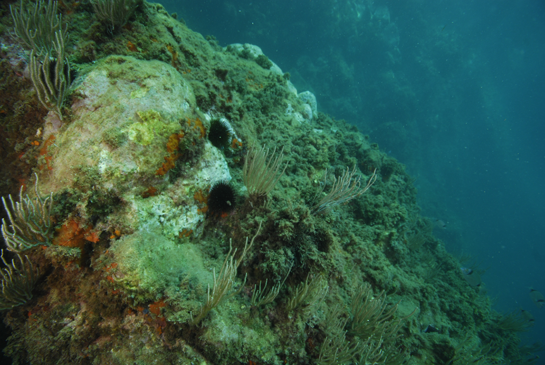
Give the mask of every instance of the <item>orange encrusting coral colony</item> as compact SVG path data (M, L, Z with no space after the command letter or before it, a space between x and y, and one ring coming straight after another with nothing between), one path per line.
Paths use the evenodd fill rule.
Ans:
M201 120L197 118L194 120L189 119L191 118L187 118L187 126L195 130L199 133L199 138L204 138L206 135L206 129L203 124Z
M53 245L57 245L67 247L76 248L76 247L81 249L85 244L85 241L96 243L99 241L99 237L98 232L92 231L92 227L81 227L79 223L75 219L71 219L62 225L53 241Z
M414 184L402 165L354 127L320 112L290 83L290 76L271 62L256 45L235 44L222 48L213 37L203 38L167 12L161 5L134 0L108 0L127 16L123 25L108 17L99 1L84 6L75 0L63 0L58 10L54 2L37 2L38 13L52 14L49 24L71 35L58 34L51 55L61 65L58 47L65 53L67 71L78 71L75 81L60 97L60 106L48 111L36 97L40 86L23 77L30 48L5 31L1 34L0 131L6 143L0 151L0 166L6 166L0 189L6 201L2 232L10 251L4 264L13 266L14 277L5 274L0 306L5 312L4 322L11 330L4 352L20 364L234 364L405 364L409 365L521 363L527 359L516 333L500 326L502 317L490 308L489 299L460 275L460 264L433 234L431 220L420 215ZM210 130L216 120L230 132L222 146L213 145ZM0 19L11 32L17 25L5 2L1 2ZM216 196L209 189L222 184L227 188L216 197L226 209L215 211ZM60 75L44 69L35 82ZM315 209L319 201L325 201L323 209ZM45 204L51 191L52 205Z
M130 41L128 41L127 44L127 49L132 52L137 52L138 50L138 49L136 45Z
M242 148L242 142L240 142L237 138L233 138L231 143L231 147L233 150L237 149Z
M200 190L199 190L194 193L194 198L199 204L198 213L203 214L207 213L208 209L207 202L208 204L208 194L202 192L204 191Z
M179 234L179 238L180 238L187 237L185 238L189 237L193 234L193 230L191 230L183 229Z
M164 157L165 162L162 165L156 172L157 175L164 175L170 170L175 167L176 162L181 155L180 150L180 144L185 135L184 131L181 131L178 133L171 134L166 144L166 147L168 155ZM206 135L206 130L199 117L192 121L187 117L187 127L197 131L199 138L204 138ZM196 144L193 140L192 145Z
M55 141L55 135L51 134L48 138L44 143L40 150L40 156L43 156L44 159L48 170L52 170L51 161L54 158L49 154L48 153L48 149ZM39 167L41 168L44 166L42 165Z
M171 54L172 56L171 65L178 70L180 69L181 65L181 64L178 60L178 54L170 44L167 44L167 49ZM185 73L186 71L189 72L192 70L188 69L183 72Z
M152 186L147 189L147 190L142 193L142 196L143 198L147 198L158 195L157 194L157 189L154 187Z
M185 135L183 131L179 133L175 133L170 136L166 145L169 156L164 157L165 161L160 168L156 172L157 175L164 175L170 170L175 167L176 160L180 157L179 149L179 145L180 141Z

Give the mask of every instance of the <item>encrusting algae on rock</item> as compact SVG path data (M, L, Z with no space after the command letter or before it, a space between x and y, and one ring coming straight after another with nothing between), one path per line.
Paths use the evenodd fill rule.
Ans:
M32 186L31 170L39 175L39 192L53 192L50 218L55 226L51 243L23 249L38 277L32 294L5 311L5 322L12 332L4 352L18 363L49 364L351 364L464 364L470 357L483 364L524 358L515 333L501 329L487 299L465 281L459 271L460 265L432 235L416 203L416 191L402 165L382 152L354 127L317 111L316 98L309 92L298 93L284 73L254 45L237 45L221 48L211 36L206 40L169 15L159 3L139 5L126 24L112 32L88 7L78 7L70 0L61 8L70 36L65 52L76 75L62 110L62 122L41 108L29 82L14 82L11 75L1 84L39 110L29 118L14 112L16 101L6 98L2 128L8 129L13 153L2 155L3 163L14 156L10 169L11 186L1 188L4 197L21 185ZM256 194L244 167L249 151L278 151L280 160L265 155L252 181L266 182L261 176L272 178L264 190ZM212 121L219 121L230 130L214 146L208 138ZM212 198L223 205L220 214L208 210L210 189L220 183L230 187ZM23 67L13 62L16 52L2 53L1 69ZM330 192L340 193L329 197L327 209L317 209ZM1 42L18 45L4 30ZM11 220L2 224L13 233ZM3 285L10 285L11 278L4 276ZM11 20L4 10L3 24ZM30 199L38 194L27 188Z

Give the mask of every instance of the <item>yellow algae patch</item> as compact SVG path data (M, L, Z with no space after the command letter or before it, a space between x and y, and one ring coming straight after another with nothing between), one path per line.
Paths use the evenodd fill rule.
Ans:
M137 113L144 123L153 123L162 122L161 116L160 113L152 109L145 111L138 111Z
M136 122L130 125L128 131L128 136L130 140L136 143L143 145L149 145L153 141L154 135L153 130L150 125Z
M143 87L131 92L130 97L132 99L138 98L142 98L146 96L150 89L149 87Z
M128 136L130 140L141 145L150 145L156 135L163 135L167 129L165 121L161 117L161 113L151 109L149 110L136 112L142 121L131 124L128 128Z

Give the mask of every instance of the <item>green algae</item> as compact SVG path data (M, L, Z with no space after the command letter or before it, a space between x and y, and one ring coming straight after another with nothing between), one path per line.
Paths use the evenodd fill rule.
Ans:
M165 137L173 131L171 127L170 131L166 124L157 111L151 109L146 111L138 111L137 114L140 118L142 122L137 122L130 124L127 128L128 139L143 146L147 146L151 144L156 135ZM130 96L133 97L133 91Z
M129 137L127 133L122 129L117 127L113 127L106 130L103 135L103 141L109 145L113 149L118 148L128 141Z
M271 61L270 61L268 57L262 54L262 55L257 56L255 60L258 65L265 69L270 69L273 65Z
M209 271L205 270L202 255L192 244L180 245L162 235L158 227L151 227L147 230L138 232L121 238L110 247L111 261L118 264L117 271L124 275L114 276L114 285L135 295L140 294L137 299L143 302L147 300L158 300L167 292L173 294L178 291L181 283L187 280L198 283L206 283L205 286L212 281Z

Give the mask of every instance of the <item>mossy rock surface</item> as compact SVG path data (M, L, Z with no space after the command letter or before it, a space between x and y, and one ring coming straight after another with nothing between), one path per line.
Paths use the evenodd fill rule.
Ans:
M317 111L310 95L298 93L283 72L254 45L235 45L222 49L211 37L207 40L170 16L160 4L144 4L127 25L113 34L98 23L88 7L66 15L73 46L66 49L79 75L66 102L62 124L48 117L42 135L22 128L20 140L31 138L40 146L20 143L17 151L36 166L42 193L53 192L59 205L52 211L57 229L53 247L39 247L26 253L43 270L32 300L7 312L5 319L13 331L5 352L20 363L129 364L320 364L320 350L326 351L334 334L340 351L348 341L361 341L348 331L359 303L354 303L363 284L370 284L374 298L383 296L392 321L401 321L398 333L385 340L382 350L391 355L402 354L407 364L463 363L464 355L477 356L490 344L496 350L482 354L493 364L504 358L517 359L518 337L499 328L488 299L467 283L460 273L460 262L447 253L419 212L414 184L403 165L382 151L356 128ZM243 165L249 149L262 146L283 155L288 167L268 196L249 196L243 180ZM345 172L353 168L362 188L376 171L376 183L364 194L318 213L316 206ZM235 191L235 208L225 214L207 213L208 188L219 181L228 181ZM193 320L214 294L214 283L232 254L237 267L224 298L196 324ZM206 138L213 119L227 120L233 133L229 144L216 149ZM277 285L277 296L261 306L251 297L267 283L265 294ZM30 85L10 83L20 95L31 94ZM320 297L303 297L297 305L291 305L310 286ZM431 323L438 329L437 333L422 332ZM239 263L247 241L253 243Z

